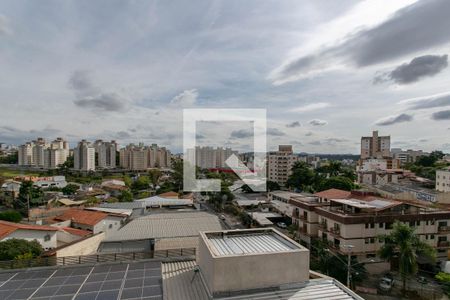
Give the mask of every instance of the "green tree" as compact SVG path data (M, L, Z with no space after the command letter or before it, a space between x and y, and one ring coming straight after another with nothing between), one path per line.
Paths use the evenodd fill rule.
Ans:
M315 175L314 171L304 162L296 162L292 169L292 174L288 177L287 184L290 188L297 188L304 191L309 190L314 183L314 179Z
M153 170L149 170L148 175L152 184L155 186L158 185L160 179L162 174L160 170L156 169L151 169Z
M384 245L380 248L379 253L380 257L391 262L398 258L400 276L402 276L403 286L403 290L405 293L406 285L406 280L408 276L416 274L418 269L417 258L419 256L423 256L433 260L435 259L435 250L428 244L420 240L418 235L414 233L415 229L398 221L395 221L392 232L388 235L380 236L384 241Z
M63 195L73 195L78 191L79 187L78 185L74 184L69 184L60 190L65 194Z
M42 254L43 250L41 245L36 240L30 241L25 240L21 239L8 239L8 240L0 242L0 260L12 260L17 258L24 254L31 253L32 257L36 257Z
M130 191L126 190L124 190L118 198L120 202L132 202L133 200L133 195Z
M337 189L345 190L349 191L353 189L355 186L354 184L349 178L341 176L336 176L334 177L326 178L319 183L318 186L317 191L321 191L334 188Z
M23 181L20 188L19 193L19 200L21 201L22 205L26 207L28 199L30 202L30 206L35 206L40 204L43 200L43 191L38 187L33 186L33 182L31 181Z
M447 296L450 296L450 274L443 272L439 272L439 273L435 275L435 278L442 284L443 288L443 290Z
M18 223L19 222L22 220L22 216L19 212L12 210L8 211L2 212L0 214L0 220L1 220Z

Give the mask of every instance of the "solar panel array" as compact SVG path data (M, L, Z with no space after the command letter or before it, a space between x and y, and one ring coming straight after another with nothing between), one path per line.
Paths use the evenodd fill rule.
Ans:
M162 299L162 286L161 263L157 261L149 261L124 264L113 264L84 267L80 266L76 267L54 269L34 270L6 273L0 273L0 299L5 300L19 299L48 300L66 300L70 299L79 300L99 300L122 299L149 299L153 300Z

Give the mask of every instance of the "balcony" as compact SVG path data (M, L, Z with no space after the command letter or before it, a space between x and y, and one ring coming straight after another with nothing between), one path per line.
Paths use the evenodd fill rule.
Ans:
M438 232L448 232L450 231L450 227L448 226L439 226L438 228Z
M339 228L331 227L333 228L329 228L329 232L335 235L339 236L340 234L340 228Z
M318 224L318 228L321 229L326 229L327 227L327 223L326 222L322 222Z
M438 243L438 247L448 247L450 246L450 242L448 241L439 241Z

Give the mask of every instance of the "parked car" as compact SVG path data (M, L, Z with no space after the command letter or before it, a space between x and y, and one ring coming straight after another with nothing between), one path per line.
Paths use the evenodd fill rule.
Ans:
M394 285L394 279L392 275L388 273L389 274L385 274L381 279L379 285L379 289L386 292L390 291Z
M287 225L283 222L279 222L276 224L279 228L286 229L287 227Z
M224 221L225 219L226 221L226 218L224 214L221 214L219 217L220 219Z

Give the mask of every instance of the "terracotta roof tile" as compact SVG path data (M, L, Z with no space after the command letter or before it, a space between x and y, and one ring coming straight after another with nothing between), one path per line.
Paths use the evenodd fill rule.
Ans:
M79 236L84 236L82 237L92 234L92 232L85 230L78 229L69 227L62 227L63 230L71 234Z
M70 220L72 220L77 223L86 225L93 226L95 225L108 216L108 214L103 212L95 211L91 211L79 209L70 209L65 211L62 215L55 217L55 220L65 221Z
M0 221L0 238L3 238L7 236L13 232L19 229L26 230L34 230L53 231L58 231L59 229L60 228L49 226L36 225L26 224L16 223L4 221Z

